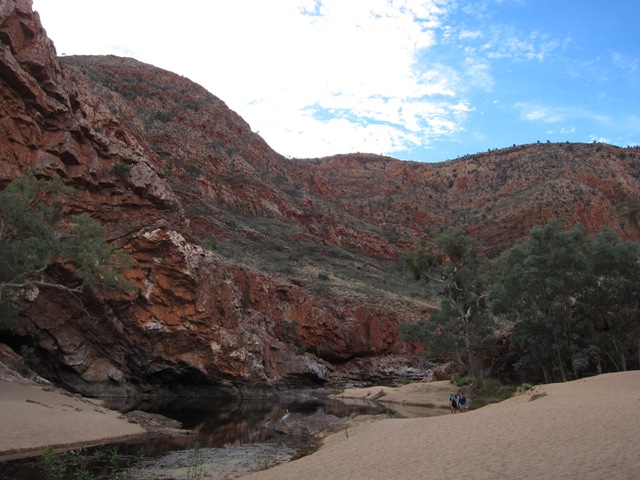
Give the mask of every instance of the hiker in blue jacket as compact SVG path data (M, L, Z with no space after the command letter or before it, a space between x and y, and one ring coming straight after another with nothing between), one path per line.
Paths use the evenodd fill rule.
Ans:
M467 399L462 391L460 391L458 397L458 407L460 411L461 412L467 411L466 410L468 406L467 403Z

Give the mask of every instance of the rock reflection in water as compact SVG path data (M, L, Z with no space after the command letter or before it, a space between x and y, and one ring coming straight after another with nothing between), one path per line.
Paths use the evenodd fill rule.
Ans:
M172 461L177 469L184 468L183 461L192 455L196 442L202 450L203 460L229 469L236 463L240 471L244 473L302 456L314 450L318 444L318 439L328 433L344 428L352 417L359 415L381 414L389 416L404 416L382 405L368 401L348 402L303 394L296 394L280 400L273 399L234 401L222 401L205 397L160 399L139 401L110 399L105 402L105 406L125 413L136 410L160 414L179 421L188 434L175 436L150 436L142 440L135 440L99 448L117 448L122 457L133 456L142 449L145 457L151 462L145 465L151 470L153 462L157 462L161 471ZM38 458L9 462L0 465L0 480L44 480ZM182 477L177 471L173 471L174 478ZM288 411L289 417L283 419Z
M198 469L206 478L229 478L270 467L310 453L319 445L319 439L328 433L344 429L353 415L377 413L387 413L386 408L371 402L358 405L348 405L340 401L307 397L284 402L264 401L252 401L215 405L209 402L182 401L165 405L158 411L179 421L194 434L187 438L157 438L149 440L144 447L149 459L134 473L142 479L189 478L189 466L193 456L198 454Z
M202 448L218 448L231 445L284 442L299 447L306 438L294 438L314 436L323 428L322 419L326 420L327 425L336 423L331 419L370 413L383 413L387 411L384 407L374 404L353 406L336 400L304 396L285 401L272 399L262 400L230 401L225 402L204 398L161 399L154 402L146 400L140 403L124 405L111 401L106 406L122 411L131 410L141 410L152 413L158 413L179 421L183 427L193 433L187 436L150 438L125 449L143 448L147 457L154 457L162 455L170 451L188 449L197 441ZM293 427L305 423L305 419L315 415L313 431ZM293 428L283 428L283 417L288 411L291 417L284 421Z

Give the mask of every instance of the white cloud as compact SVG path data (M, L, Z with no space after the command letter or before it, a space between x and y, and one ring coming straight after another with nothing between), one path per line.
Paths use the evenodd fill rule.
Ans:
M484 59L480 59L471 55L465 60L467 84L474 87L480 88L485 91L491 91L494 85L494 80L491 74L491 68L488 61Z
M461 30L458 36L459 40L476 39L481 38L483 35L481 31L480 31Z
M435 45L437 32L447 11L449 0L373 0L365 2L346 2L342 0L297 0L270 2L259 0L186 1L178 7L170 0L112 0L108 1L62 0L34 0L35 10L41 10L44 25L56 26L48 32L62 54L113 54L130 56L183 75L202 85L240 114L278 151L296 156L309 156L358 150L365 151L370 144L376 151L389 153L430 141L429 136L460 129L461 114L457 73L440 65L420 68L415 61L418 53ZM333 120L310 115L309 108L318 105L325 109L350 110L350 115ZM369 119L369 124L358 119Z
M590 135L589 138L590 142L605 143L609 144L610 142L611 144L611 139L605 137L594 135Z
M534 60L542 61L563 44L559 41L551 38L546 34L535 31L525 34L512 28L498 26L493 28L489 39L481 46L481 50L486 54L488 58L495 59Z
M567 117L567 113L564 110L541 105L531 102L518 102L515 106L520 112L521 117L526 120L535 121L540 121L548 123L554 123L562 121Z
M528 121L546 124L559 124L561 125L544 133L551 134L561 134L573 137L590 129L602 132L610 132L612 127L621 122L615 120L608 115L591 111L582 107L570 106L563 106L557 107L546 106L533 102L520 102L515 105L520 112L521 118ZM613 143L612 137L606 137L601 134L593 134L589 136L590 141L594 141L604 143ZM625 145L621 136L618 140L618 144Z
M624 72L627 72L631 74L635 74L639 68L640 64L640 59L636 57L632 57L618 52L613 52L611 55L611 60L613 65Z
M278 152L296 157L311 157L353 151L368 151L389 154L441 147L448 141L474 140L474 133L466 131L470 116L483 116L481 129L490 129L492 115L514 114L526 120L557 131L568 119L583 131L581 120L610 126L613 119L602 115L585 100L583 110L573 106L555 107L563 102L552 97L557 93L529 87L531 67L544 79L552 65L546 60L561 53L567 58L581 37L559 41L544 33L539 24L514 21L511 26L494 21L502 0L480 0L466 3L453 0L382 0L356 1L334 0L186 0L178 4L173 0L34 0L34 9L41 11L43 23L61 54L112 54L130 56L190 78L218 96L243 117ZM608 60L606 72L638 72L638 59L613 48L598 55ZM506 105L513 105L513 94L532 101L518 103L510 112ZM488 108L488 92L497 109ZM637 129L628 128L626 136L636 136ZM592 61L599 67L603 60L595 56ZM491 138L482 131L477 138ZM581 65L576 59L568 67Z

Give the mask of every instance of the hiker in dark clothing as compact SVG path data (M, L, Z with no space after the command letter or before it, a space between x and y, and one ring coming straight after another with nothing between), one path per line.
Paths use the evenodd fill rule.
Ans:
M455 413L458 408L458 399L456 395L452 392L451 392L449 400L450 402L451 413Z

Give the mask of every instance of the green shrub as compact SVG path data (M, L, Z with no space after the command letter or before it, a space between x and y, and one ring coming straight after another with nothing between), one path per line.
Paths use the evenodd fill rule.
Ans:
M467 386L473 384L473 379L472 379L468 377L463 377L456 376L452 379L452 383L456 386L458 387Z
M298 322L294 320L284 320L283 329L283 337L284 341L289 342L294 341L298 336Z
M42 470L47 480L128 480L132 478L127 471L139 463L143 457L142 451L133 458L126 460L118 453L117 448L110 450L98 449L90 453L83 445L77 449L58 454L49 445L41 458ZM96 473L96 465L104 463L108 462L107 473Z
M131 165L122 163L116 163L112 168L112 173L117 176L124 180L127 178L131 170Z
M470 408L475 409L493 403L498 403L511 397L517 389L514 386L504 385L499 381L494 379L486 379L480 382L477 382L470 386L469 392L470 404Z
M251 308L251 304L250 289L249 285L245 285L242 292L242 306L243 310L247 311Z
M206 239L202 241L202 246L206 249L210 251L214 251L217 249L218 241L216 237L212 235Z
M516 392L517 394L521 394L524 393L533 388L533 387L531 384L527 383L523 383L523 384L517 387Z
M190 464L187 470L187 478L191 480L203 479L205 475L205 470L202 464L202 448L199 442L197 440L192 447L192 459Z

